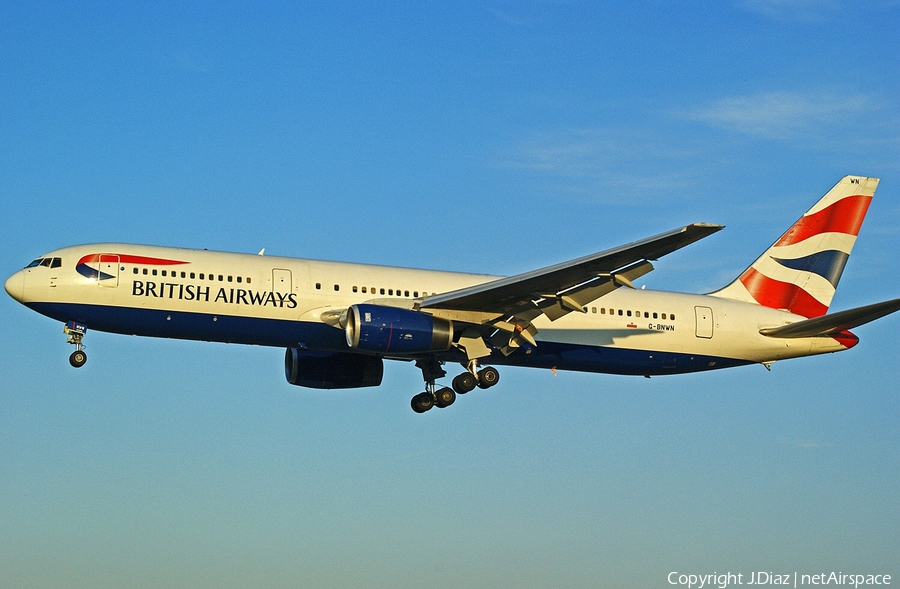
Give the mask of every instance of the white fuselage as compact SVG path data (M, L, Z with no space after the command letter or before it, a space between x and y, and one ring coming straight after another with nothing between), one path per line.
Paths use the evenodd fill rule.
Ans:
M493 276L138 245L106 243L63 248L41 257L58 262L23 269L8 280L5 288L17 300L43 314L61 321L77 321L92 329L118 333L349 352L343 330L322 318L363 302L410 308L429 296L495 280ZM527 346L506 358L498 354L491 361L516 365L629 374L660 374L695 371L844 350L847 344L828 337L781 339L760 335L760 329L794 323L804 317L754 304L714 296L619 288L586 306L587 313L571 313L553 322L543 315L534 320L537 346Z

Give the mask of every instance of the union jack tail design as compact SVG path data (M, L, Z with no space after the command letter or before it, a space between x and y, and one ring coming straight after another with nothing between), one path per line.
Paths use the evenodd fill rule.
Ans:
M855 176L846 176L796 222L761 256L730 285L711 295L757 303L764 306L787 311L809 318L823 316L828 310L843 270L852 249L880 179Z

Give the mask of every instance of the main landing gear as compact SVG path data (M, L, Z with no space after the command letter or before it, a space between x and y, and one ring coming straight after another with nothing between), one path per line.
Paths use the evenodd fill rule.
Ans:
M85 325L70 321L64 326L64 334L69 335L67 342L76 346L76 350L69 356L69 362L74 368L79 368L85 364L87 360L87 356L83 348L83 338L87 330Z
M477 360L470 361L466 371L454 378L452 382L452 388L448 387L437 388L435 381L447 374L436 359L416 360L416 366L422 370L426 385L426 390L414 396L411 401L411 407L417 413L424 413L433 407L444 408L454 403L458 394L465 394L477 388L486 389L495 385L499 380L499 373L494 367L485 367L479 371Z

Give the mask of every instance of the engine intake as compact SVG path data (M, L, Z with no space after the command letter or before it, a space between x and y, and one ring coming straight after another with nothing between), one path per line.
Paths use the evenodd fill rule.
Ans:
M302 350L295 348L287 348L285 356L285 373L287 381L294 385L319 389L338 389L380 386L383 375L383 362L380 357L349 353L337 353Z
M349 307L346 316L345 330L347 343L351 349L388 354L411 354L434 351L445 351L450 348L453 338L453 326L451 321L433 317L429 314L413 310L369 304L359 304Z

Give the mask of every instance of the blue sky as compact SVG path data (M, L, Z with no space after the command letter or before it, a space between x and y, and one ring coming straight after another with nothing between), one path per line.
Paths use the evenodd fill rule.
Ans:
M716 3L477 2L452 4L286 3L4 3L0 8L0 212L4 277L45 251L75 243L123 241L432 268L513 275L697 221L726 224L727 230L662 260L641 285L700 293L728 283L845 173L883 179L832 305L837 310L897 297L900 232L900 6L896 1L750 0ZM648 379L503 368L500 385L419 417L409 410L409 398L422 387L418 369L390 363L381 388L329 393L295 388L283 381L282 350L133 338L91 332L86 340L91 361L79 372L69 368L62 327L3 296L0 307L8 342L0 365L0 587L477 587L665 587L668 572L847 571L900 576L900 398L897 391L897 316L857 329L861 344L847 353L697 375Z

